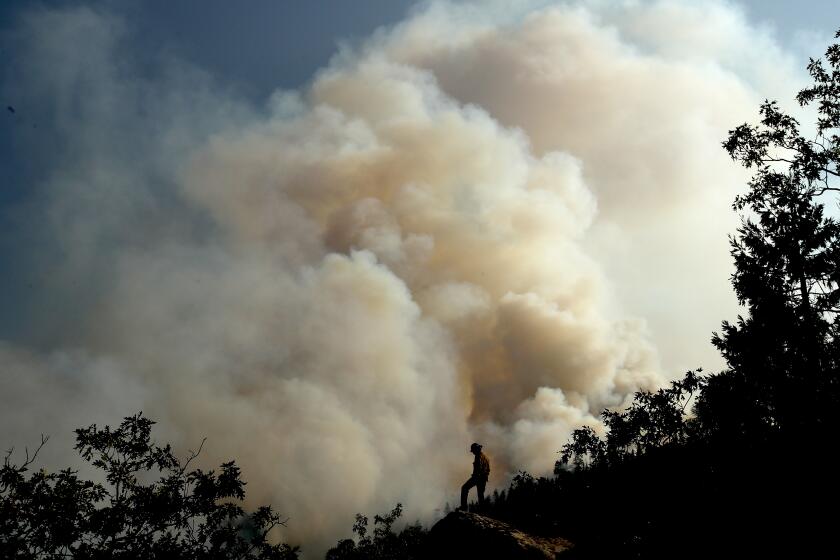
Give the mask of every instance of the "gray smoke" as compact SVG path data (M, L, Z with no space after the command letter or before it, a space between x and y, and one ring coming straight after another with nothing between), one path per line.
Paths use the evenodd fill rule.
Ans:
M316 554L346 532L356 511L383 511L402 500L409 520L434 516L469 473L469 443L481 440L493 463L492 484L500 485L517 469L548 473L572 429L586 423L599 429L598 412L694 367L721 365L707 341L721 319L738 311L727 283L730 267L725 235L735 224L728 204L744 178L718 146L728 128L752 116L759 91L792 91L801 76L767 33L750 27L737 10L721 2L594 3L512 9L500 4L428 3L403 22L339 53L305 90L276 92L265 106L254 107L219 87L201 70L159 55L152 77L133 67L128 26L112 16L87 9L31 12L13 36L26 53L5 90L44 109L57 150L40 154L48 171L27 201L9 215L20 243L11 260L34 281L16 339L0 345L0 443L31 444L39 432L57 434L46 460L64 461L71 427L118 419L140 409L160 421L160 435L186 450L207 435L206 465L235 457L244 469L251 504L270 502L291 517L287 536Z

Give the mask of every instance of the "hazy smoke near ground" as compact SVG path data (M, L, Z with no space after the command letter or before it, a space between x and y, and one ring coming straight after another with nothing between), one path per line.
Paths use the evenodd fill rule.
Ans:
M636 389L655 387L689 367L720 365L706 341L721 319L734 314L726 238L735 221L728 204L743 178L718 147L727 129L753 115L757 87L788 91L799 75L767 35L748 26L738 12L720 3L604 3L529 9L440 3L425 6L401 24L341 53L302 91L278 92L262 107L251 107L198 70L160 54L149 71L132 57L130 28L112 16L85 9L30 13L12 39L28 48L5 91L42 114L55 150L32 151L48 169L43 182L8 216L14 225L13 275L32 288L19 308L19 338L0 345L0 442L23 445L42 431L60 435L88 422L113 422L139 408L160 421L161 436L188 448L207 436L206 463L235 457L243 467L252 504L271 502L290 516L289 537L316 551L347 532L356 511L383 511L402 500L409 519L429 516L455 493L470 469L469 442L483 441L493 463L493 481L501 484L512 469L548 472L572 428L595 423L602 407L621 405ZM775 65L753 64L772 55Z

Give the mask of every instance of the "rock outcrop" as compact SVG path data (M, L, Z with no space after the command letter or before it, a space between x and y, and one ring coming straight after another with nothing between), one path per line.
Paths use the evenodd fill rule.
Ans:
M429 549L430 557L439 558L478 558L515 560L536 559L540 560L557 558L572 547L571 542L559 537L540 537L528 534L504 522L474 513L456 511L449 514L433 526L429 535Z

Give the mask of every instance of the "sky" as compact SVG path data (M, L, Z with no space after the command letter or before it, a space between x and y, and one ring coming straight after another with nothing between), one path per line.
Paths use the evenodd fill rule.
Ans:
M263 100L278 88L296 88L311 80L316 72L327 63L340 44L359 41L379 27L395 23L421 3L416 0L361 0L357 2L318 0L299 2L256 0L249 2L247 11L226 0L187 0L176 2L126 0L118 2L111 0L80 2L76 0L7 0L0 5L0 29L7 31L13 29L21 14L36 7L58 8L77 5L97 6L130 19L136 54L142 59L145 52L151 59L146 64L154 65L152 53L165 50L208 71L225 87L233 88L255 102ZM770 28L780 42L803 58L814 54L813 43L821 44L836 31L832 22L840 20L840 7L830 0L811 0L805 4L781 0L743 0L731 3L744 11L753 23ZM37 176L37 165L25 156L15 138L15 129L7 124L0 131L0 161L5 169L6 185L0 192L0 205L20 198ZM1 51L6 61L15 57L15 45L5 40ZM13 99L6 102L26 107L25 100ZM29 121L34 124L38 117L29 114Z
M470 472L469 442L482 441L493 465L490 486L501 487L518 468L547 474L572 430L584 424L603 431L598 415L604 407L622 407L639 389L655 389L694 367L717 372L724 364L709 342L712 332L741 311L728 284L731 267L726 238L738 224L730 202L748 178L719 147L729 129L755 117L761 99L775 98L800 117L791 99L807 80L803 65L827 46L840 13L833 3L686 1L496 2L252 2L247 10L232 2L87 2L58 0L0 4L0 94L4 111L0 127L0 445L21 447L44 433L54 434L43 460L61 466L70 460L72 427L114 421L141 409L158 421L159 435L183 451L208 436L203 459L208 466L235 456L242 466L251 505L270 502L291 518L286 537L316 553L348 533L354 512L385 512L400 500L410 519L433 520Z

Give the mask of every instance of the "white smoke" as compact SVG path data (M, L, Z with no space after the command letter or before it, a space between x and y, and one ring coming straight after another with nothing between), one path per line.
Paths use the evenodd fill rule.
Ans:
M0 442L25 444L39 432L64 433L90 422L113 421L140 408L160 421L161 435L187 448L207 435L206 464L235 457L243 468L251 504L270 502L291 517L288 537L316 553L346 532L356 511L383 511L402 500L409 519L428 517L450 499L469 472L471 440L484 442L498 485L516 468L548 473L571 430L583 424L596 425L600 409L621 404L638 388L653 388L690 367L720 365L706 341L721 319L734 314L726 236L734 222L729 203L743 177L718 146L729 128L753 115L757 87L789 91L798 78L785 54L730 6L716 2L600 3L512 10L496 5L433 3L354 49L346 48L302 91L276 93L265 107L253 107L218 88L208 76L175 60L159 59L160 75L144 78L126 62L131 39L121 21L87 9L31 13L15 33L28 55L8 91L46 104L61 150L47 158L50 174L18 215L39 220L28 232L51 257L19 257L39 279L22 331L38 334L0 347Z

